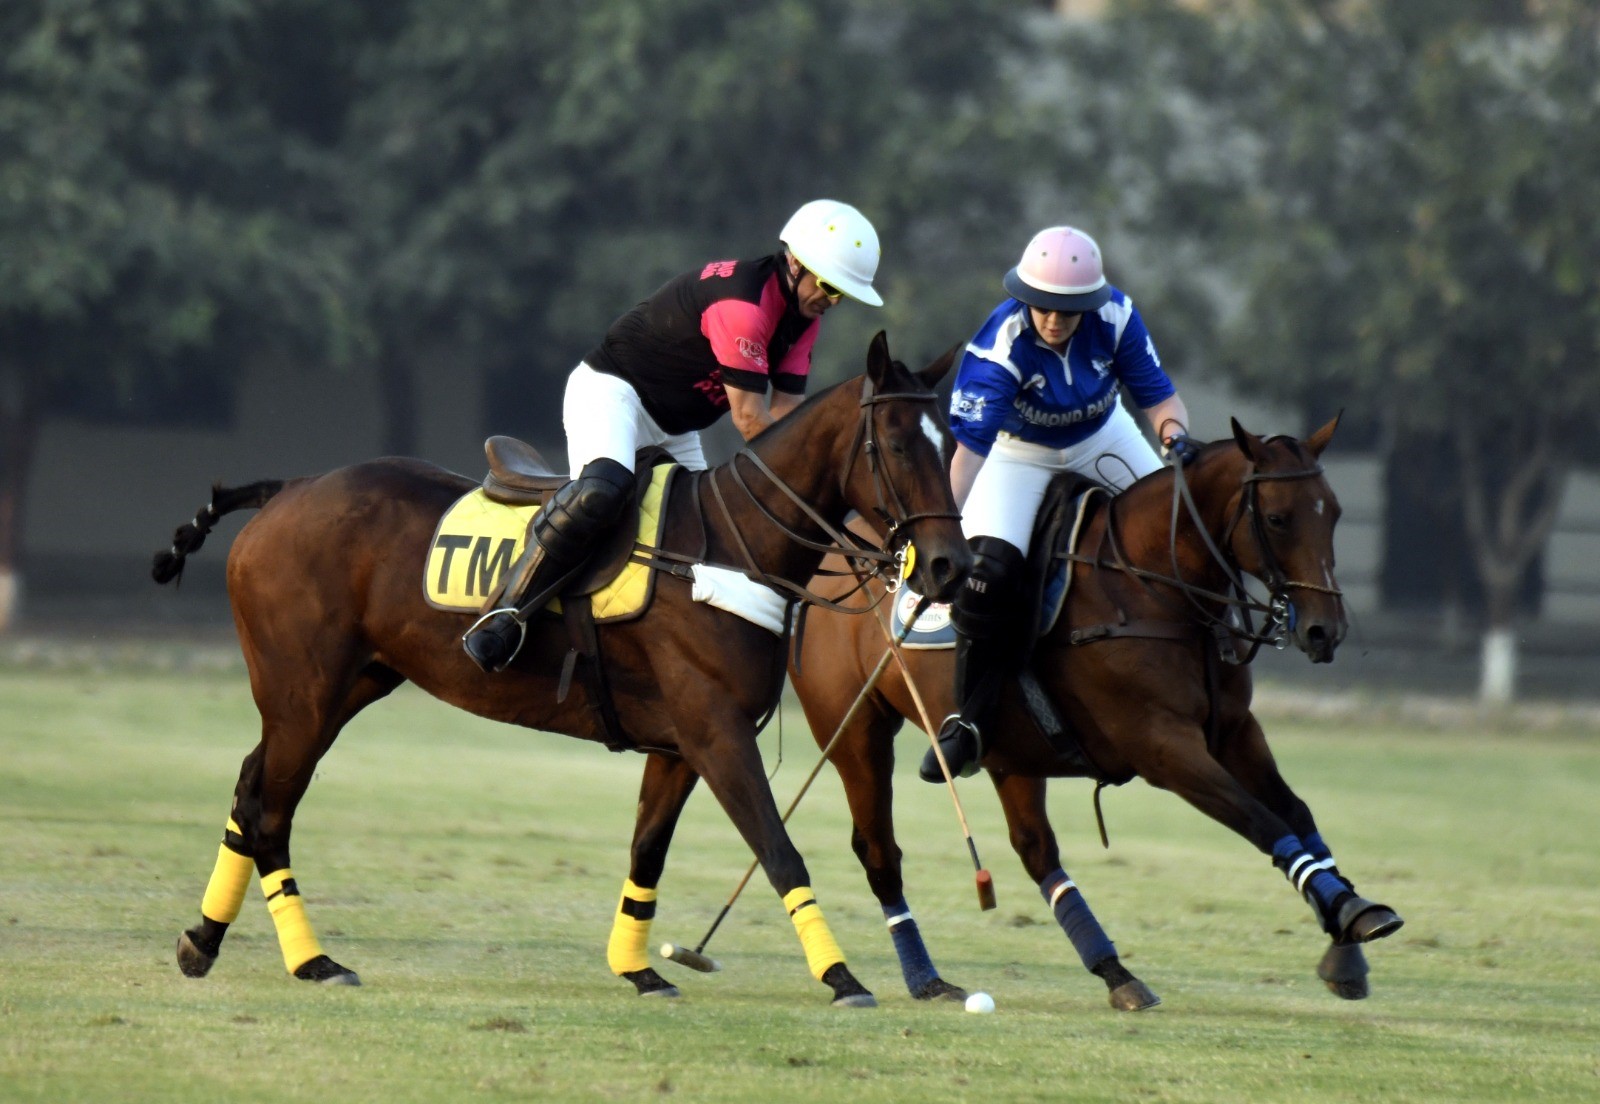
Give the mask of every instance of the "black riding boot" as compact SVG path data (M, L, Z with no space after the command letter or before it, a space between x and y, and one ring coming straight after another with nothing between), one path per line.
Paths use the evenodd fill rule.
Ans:
M618 462L603 458L586 465L579 477L559 488L546 507L534 514L522 555L508 570L503 588L486 603L487 610L463 637L463 647L471 659L488 674L503 670L520 650L529 616L549 602L584 564L590 548L620 519L631 497L634 474Z
M1025 561L1022 552L1008 542L992 537L973 538L974 566L954 604L951 615L957 631L955 681L954 690L959 712L946 718L938 735L938 746L953 777L968 777L976 773L985 748L981 729L998 698L1010 659L1017 651L1005 634L1015 628L1006 623L1014 605L1013 592L1024 577ZM920 765L919 776L928 782L941 783L945 776L931 747Z
M956 646L955 700L961 704L961 711L945 717L938 735L938 744L952 777L969 777L977 773L984 747L979 722L988 712L998 694L1001 675L995 653L1000 650L996 642L978 639L958 631ZM944 782L944 775L931 747L920 765L919 775L923 780L935 783Z

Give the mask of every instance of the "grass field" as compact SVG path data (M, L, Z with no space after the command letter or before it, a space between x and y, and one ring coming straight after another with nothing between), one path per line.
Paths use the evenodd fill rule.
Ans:
M255 716L241 671L229 665L160 665L141 654L108 664L0 664L0 1101L334 1101L689 1100L702 1101L1591 1101L1600 1096L1600 732L1556 725L1524 732L1513 714L1488 727L1427 726L1374 707L1371 719L1271 720L1268 727L1285 772L1315 809L1346 873L1409 920L1401 933L1370 948L1373 997L1340 1002L1313 975L1324 944L1306 908L1262 855L1173 798L1136 783L1104 795L1112 849L1100 850L1086 783L1059 783L1051 797L1069 866L1129 963L1166 1001L1149 1014L1113 1013L1100 982L1084 972L1009 848L992 790L979 779L961 787L974 835L1000 895L998 911L977 910L971 868L947 795L913 779L920 734L901 735L900 829L911 900L944 977L996 996L996 1016L916 1003L907 996L878 909L848 848L848 821L837 785L825 774L791 822L820 899L857 975L880 997L877 1010L831 1009L770 889L758 875L710 946L725 971L708 977L659 965L685 992L680 1001L642 1000L605 968L604 943L623 875L641 761L573 741L479 722L406 688L358 719L325 760L297 818L294 868L326 950L362 975L362 988L315 988L286 976L265 908L254 888L210 978L183 979L172 961L175 935L196 919L240 760L255 742ZM697 943L749 860L709 793L692 798L664 879L653 939ZM815 760L814 745L790 710L775 790L784 805ZM761 740L775 759L776 725Z

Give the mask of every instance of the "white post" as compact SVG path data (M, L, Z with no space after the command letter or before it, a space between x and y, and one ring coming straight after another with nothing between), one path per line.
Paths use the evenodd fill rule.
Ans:
M0 567L0 633L4 633L13 626L17 612L19 589L19 579L14 570L8 567Z
M1509 705L1514 697L1517 661L1517 642L1513 630L1508 627L1496 627L1486 631L1482 639L1480 697L1482 704L1497 706Z

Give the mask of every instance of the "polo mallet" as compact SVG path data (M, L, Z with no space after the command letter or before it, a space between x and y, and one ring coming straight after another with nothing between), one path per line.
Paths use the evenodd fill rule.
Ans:
M981 911L995 910L997 904L992 875L983 867L957 792L952 774L938 741L937 730L932 724L922 698L900 648L903 634L897 638L885 623L879 610L874 610L874 615L889 641L889 650L899 665L907 688L916 707L948 788L975 870L975 883Z
M890 635L891 645L885 651L823 750L819 759L782 816L782 822L786 823L813 782L829 759L836 744L886 669L892 656L896 654L896 646L910 631L930 603L930 599L923 596L898 636ZM669 942L661 945L658 952L663 958L701 972L717 972L721 967L717 961L703 954L704 949L760 865L758 860L752 862L698 945L692 949Z

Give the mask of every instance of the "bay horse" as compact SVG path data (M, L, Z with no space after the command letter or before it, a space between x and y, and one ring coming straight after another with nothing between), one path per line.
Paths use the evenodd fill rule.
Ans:
M666 508L654 565L669 569L641 618L596 629L610 694L561 678L569 643L560 618L533 617L522 651L504 673L485 675L465 653L459 640L475 615L439 610L424 602L422 576L437 521L475 483L420 460L386 457L313 477L221 489L155 561L156 582L174 579L220 516L237 509L260 508L234 540L226 568L231 605L262 727L260 741L243 761L217 862L202 901L201 920L178 937L178 966L191 978L210 971L255 870L260 876L288 972L305 981L359 985L359 976L324 953L308 919L290 860L291 821L318 762L353 716L409 680L431 695L478 716L617 746L618 729L646 759L627 875L607 948L608 965L644 995L679 995L648 963L649 931L670 839L691 790L702 776L758 859L797 929L811 974L831 988L836 1006L870 1006L875 1000L851 973L810 888L806 866L782 825L754 738L781 693L787 637L691 597L686 561L728 566L782 592L801 594L850 510L877 518L889 531L884 549L859 549L855 560L879 570L912 553L917 584L949 596L971 566L946 474L952 449L931 389L952 363L953 351L918 374L891 358L882 332L870 345L865 374L817 393L716 469L682 474Z
M1233 423L1233 439L1210 443L1188 469L1161 468L1089 512L1075 552L1053 552L1071 576L1058 619L1033 648L1034 701L1041 689L1061 725L1041 724L1020 681L1012 679L987 730L982 762L998 792L1013 846L1088 969L1105 980L1113 1008L1136 1011L1160 1000L1126 969L1063 867L1045 804L1046 778L1087 777L1116 784L1137 776L1184 799L1274 858L1332 940L1317 973L1341 998L1360 999L1368 994L1363 943L1393 933L1403 922L1392 910L1359 897L1335 865L1310 810L1282 778L1251 706L1254 645L1287 635L1314 663L1330 662L1348 624L1335 576L1332 537L1341 507L1318 462L1337 425L1337 417L1304 441L1282 436L1263 439ZM838 740L832 759L843 783L853 821L852 846L889 921L907 986L918 997L962 996L962 990L939 977L904 900L901 861L892 821L894 738L904 719L921 722L899 666L891 663ZM836 731L885 649L885 632L873 619L815 609L791 659L791 680L819 745ZM953 711L954 651L908 649L902 653L935 727ZM1240 573L1260 579L1273 596L1268 608L1246 598ZM1238 610L1254 608L1272 621L1261 634L1242 628ZM1219 652L1243 636L1255 642L1241 662L1225 662ZM1065 729L1077 740L1046 737L1045 729ZM849 602L865 607L870 595L857 593Z

